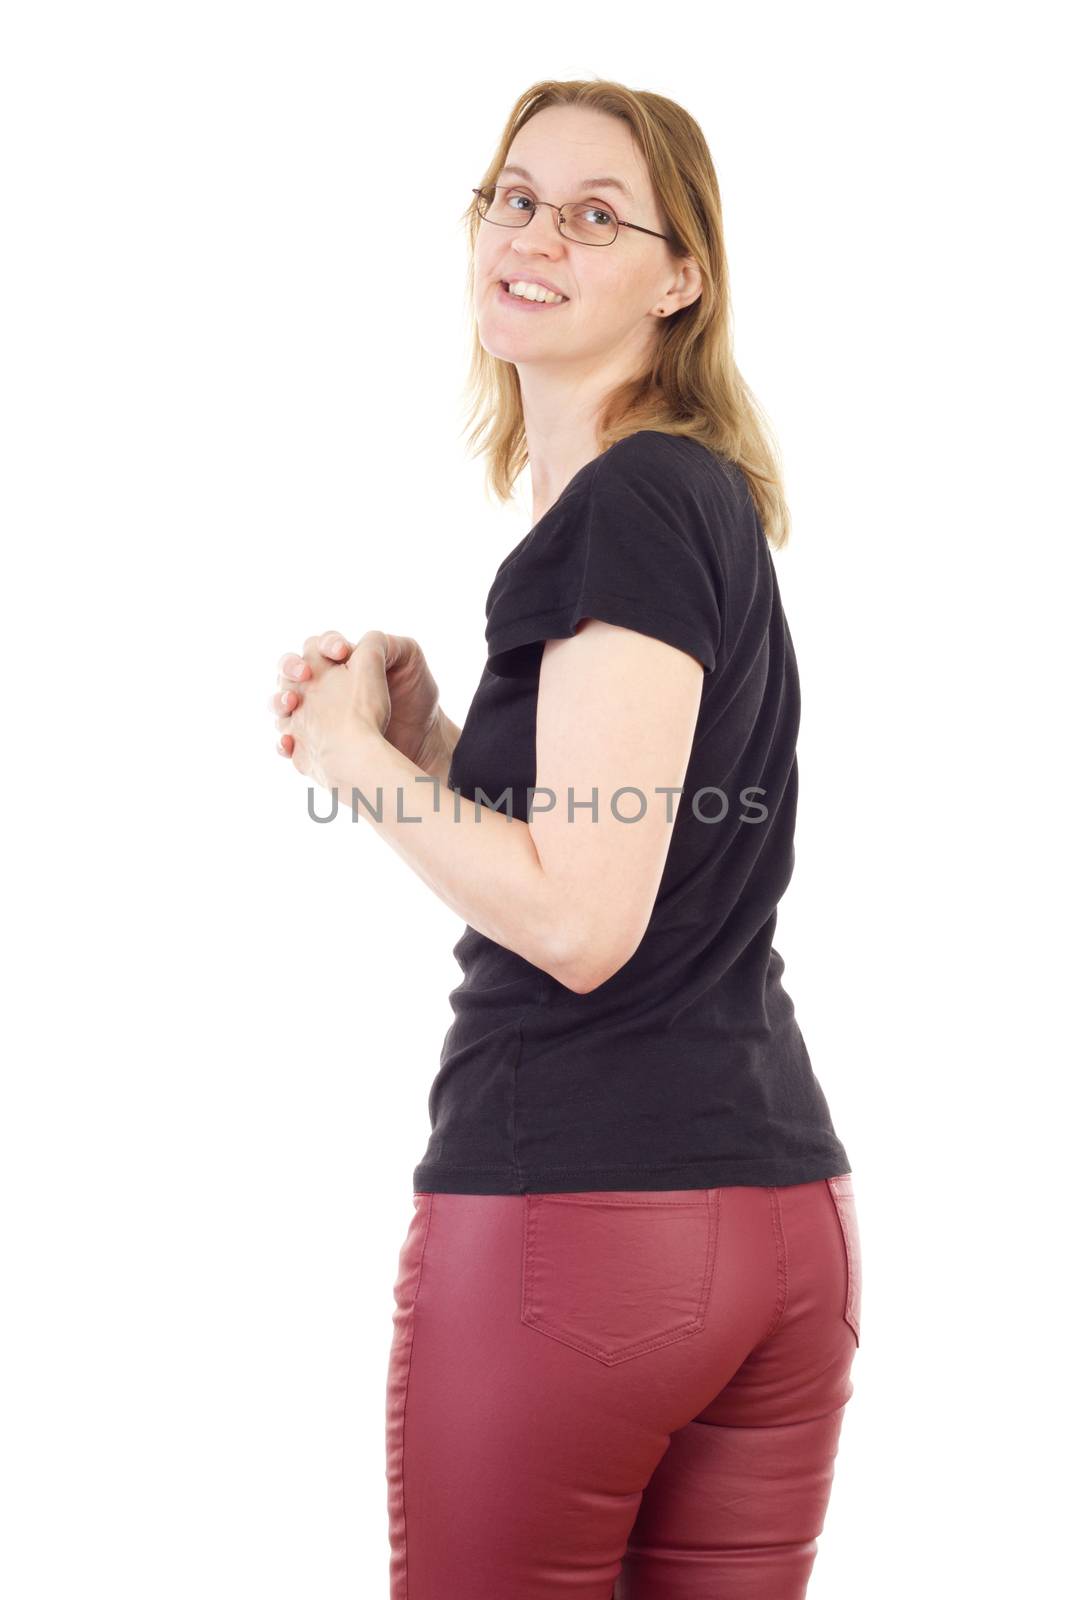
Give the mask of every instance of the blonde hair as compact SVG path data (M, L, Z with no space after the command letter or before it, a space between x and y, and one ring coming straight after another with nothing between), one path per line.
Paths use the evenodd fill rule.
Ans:
M549 106L577 105L615 116L628 125L643 156L667 223L668 247L676 257L693 256L703 281L701 296L659 324L657 348L648 371L614 389L597 420L600 452L637 430L648 429L695 438L743 471L768 541L776 549L786 545L790 525L777 446L769 423L738 370L733 355L729 286L718 179L699 124L673 100L603 79L537 82L517 99L481 187L493 186L517 133L537 112ZM481 223L474 195L466 212L469 246L468 297L473 337L471 365L464 393L471 398L464 425L473 453L486 456L486 484L499 501L507 503L528 460L519 380L515 364L489 354L481 343L475 318L474 246Z

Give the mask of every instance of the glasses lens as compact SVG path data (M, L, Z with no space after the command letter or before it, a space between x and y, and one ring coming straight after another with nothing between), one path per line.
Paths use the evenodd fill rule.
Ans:
M497 186L479 192L477 208L480 215L491 222L503 226L521 227L529 221L533 208L533 198L526 192L519 189Z
M560 227L565 236L582 244L605 245L613 243L618 231L618 221L611 209L597 202L583 201L566 204L560 210ZM500 185L479 191L476 207L480 216L497 225L519 227L526 225L534 212L535 198L526 190L512 186Z
M569 238L585 244L606 245L614 242L618 229L618 222L611 209L596 202L582 202L567 203L561 210L560 221L561 231Z

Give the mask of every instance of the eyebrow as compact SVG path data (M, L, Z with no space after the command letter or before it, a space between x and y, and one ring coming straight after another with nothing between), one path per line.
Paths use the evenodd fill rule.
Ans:
M576 186L583 191L592 188L614 187L619 190L632 201L634 197L632 192L624 182L611 176L589 177ZM506 172L511 172L533 184L534 180L530 172L520 166L509 164L500 169L498 177Z

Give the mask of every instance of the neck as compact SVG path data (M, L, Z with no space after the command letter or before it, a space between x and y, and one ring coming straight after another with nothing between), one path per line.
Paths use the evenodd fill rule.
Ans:
M607 397L630 375L633 363L621 354L606 370L602 360L594 374L583 374L574 367L518 365L532 492L532 511L535 524L550 510L576 473L598 455L597 421Z

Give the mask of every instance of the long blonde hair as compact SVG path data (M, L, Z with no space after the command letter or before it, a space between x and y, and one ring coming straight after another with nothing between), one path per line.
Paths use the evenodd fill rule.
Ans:
M729 285L718 180L704 136L697 122L678 103L649 91L632 90L614 81L596 79L536 82L515 102L481 186L492 187L517 132L539 111L549 106L577 105L607 113L627 123L642 154L667 221L671 254L695 258L703 282L700 297L659 324L657 349L648 371L614 389L597 420L600 453L640 428L693 437L716 454L736 464L745 475L767 539L775 549L786 545L790 527L778 449L768 420L738 371L733 355ZM518 372L514 364L489 354L481 344L475 317L474 247L481 223L474 195L466 212L469 245L468 298L473 336L471 366L464 393L471 398L464 425L473 453L486 456L486 484L499 501L507 503L528 460Z

